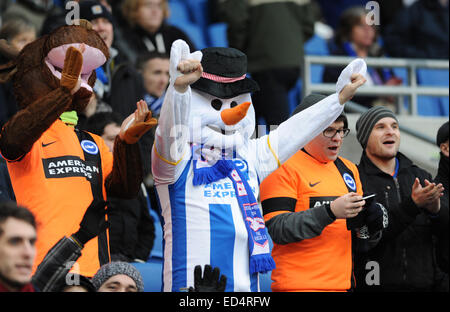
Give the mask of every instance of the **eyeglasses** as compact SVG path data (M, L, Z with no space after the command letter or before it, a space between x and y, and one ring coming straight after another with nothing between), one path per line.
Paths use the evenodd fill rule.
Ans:
M350 130L351 129L345 128L347 129L338 129L328 128L323 131L323 135L328 138L334 138L337 133L339 133L340 137L343 138L347 136L349 134Z

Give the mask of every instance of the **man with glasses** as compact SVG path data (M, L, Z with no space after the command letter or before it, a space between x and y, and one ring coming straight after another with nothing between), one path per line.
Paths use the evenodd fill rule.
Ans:
M362 196L363 192L357 168L353 163L338 156L344 138L349 132L347 118L342 113L332 124L308 143L262 182L260 186L260 193L265 222L274 244L272 255L277 266L272 272L272 291L347 291L353 287L352 276L352 233L347 227L347 219L355 217L361 212L365 203ZM326 97L324 95L313 94L306 97L295 110L294 114L304 110ZM377 206L370 210L377 215L382 214L381 208Z

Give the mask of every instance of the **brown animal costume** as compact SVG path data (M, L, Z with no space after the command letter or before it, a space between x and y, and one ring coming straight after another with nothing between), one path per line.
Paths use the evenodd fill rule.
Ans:
M108 48L98 34L93 30L89 22L82 20L79 26L62 26L50 34L42 37L26 46L12 61L0 67L0 81L12 79L17 102L21 110L5 124L0 135L0 152L7 161L9 171L17 202L29 208L36 216L38 223L37 255L33 272L51 247L61 238L76 232L87 208L94 199L106 199L106 193L119 197L128 198L136 196L142 181L141 161L137 141L146 131L157 123L146 110L139 118L138 112L128 118L122 126L121 133L116 139L113 155L111 154L102 139L96 135L76 130L62 121L59 116L64 112L72 111L81 112L89 102L96 77L95 69L103 64L108 57ZM106 232L86 243L82 256L74 268L79 269L79 273L88 276L93 276L101 263L109 261ZM14 54L3 42L0 46L5 54L10 56Z

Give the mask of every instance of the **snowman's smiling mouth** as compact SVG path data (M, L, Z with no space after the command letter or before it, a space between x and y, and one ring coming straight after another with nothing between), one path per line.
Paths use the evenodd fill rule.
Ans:
M207 127L214 131L222 134L223 135L234 135L236 132L236 130L229 130L221 129L220 127L213 125L207 125Z

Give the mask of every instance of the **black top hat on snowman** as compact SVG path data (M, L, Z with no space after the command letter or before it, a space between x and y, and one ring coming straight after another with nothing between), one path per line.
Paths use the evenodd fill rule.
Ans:
M247 67L247 58L245 54L238 50L233 48L215 47L201 49L203 55L201 63L203 68L202 77L190 86L192 88L223 99L232 98L242 94L254 92L259 90L258 84L252 79L246 77Z

